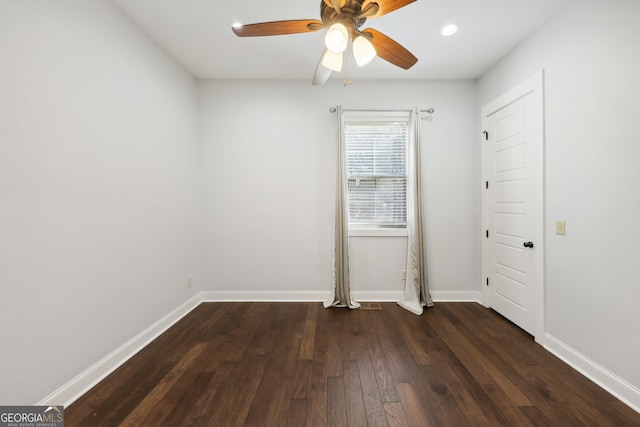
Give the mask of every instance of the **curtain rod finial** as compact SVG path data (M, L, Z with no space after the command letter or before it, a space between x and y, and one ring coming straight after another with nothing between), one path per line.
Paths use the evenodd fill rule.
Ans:
M332 107L328 110L332 113L334 113L338 110L334 107Z

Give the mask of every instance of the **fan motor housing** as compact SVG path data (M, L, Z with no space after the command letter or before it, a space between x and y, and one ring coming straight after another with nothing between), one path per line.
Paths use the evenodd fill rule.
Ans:
M359 28L366 22L366 18L362 17L357 19L354 18L361 12L364 0L347 0L345 4L341 9L341 13L339 15L336 10L329 6L323 1L321 0L320 4L321 6L321 20L327 27L335 23L340 22L349 28Z

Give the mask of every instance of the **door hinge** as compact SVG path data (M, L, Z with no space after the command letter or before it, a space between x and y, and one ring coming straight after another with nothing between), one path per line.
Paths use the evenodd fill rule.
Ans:
M486 281L486 286L489 286L489 279L487 276Z
M484 131L482 132L485 137L485 140L488 140L489 135L488 131Z
M489 230L486 230L486 238L490 237L489 236Z
M488 189L489 187L489 181L486 181L485 184L485 188Z

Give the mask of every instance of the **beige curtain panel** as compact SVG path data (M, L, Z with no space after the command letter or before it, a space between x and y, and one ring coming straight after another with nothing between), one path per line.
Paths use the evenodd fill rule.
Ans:
M328 300L324 302L325 308L334 307L360 308L360 304L352 300L350 293L349 270L349 238L348 215L348 201L346 171L346 153L343 128L343 114L342 107L338 106L336 110L338 134L337 161L335 222L334 229L333 278L332 282L333 296Z
M416 106L411 113L411 130L409 149L409 174L407 186L407 220L408 224L407 273L403 297L397 302L400 306L417 315L421 315L424 307L434 306L429 291L426 244L424 221L421 164L420 143L421 111Z

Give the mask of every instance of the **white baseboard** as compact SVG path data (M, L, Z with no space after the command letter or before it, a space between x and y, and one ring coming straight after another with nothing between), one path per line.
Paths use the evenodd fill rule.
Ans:
M315 302L324 301L330 298L330 292L322 291L271 291L267 292L245 291L204 291L200 293L201 301L214 302ZM351 295L353 300L367 302L395 302L401 299L403 295L403 291L356 291L352 290ZM435 302L479 302L480 298L480 292L474 291L431 291L431 296Z
M403 291L352 291L351 294L353 299L356 301L369 302L367 301L384 302L398 302L403 296ZM478 302L480 297L480 292L472 291L429 291L434 302Z
M200 302L319 302L327 300L330 296L330 292L324 291L268 291L264 292L254 291L204 291L200 293Z
M639 389L582 354L555 337L547 333L545 336L545 342L544 347L550 352L603 388L630 407L640 413L640 389Z
M38 406L59 405L68 406L128 360L201 303L201 296L197 294L160 319L86 370L36 404Z
M403 295L403 291L351 291L351 295L352 299L358 302L397 302Z
M434 302L472 302L479 303L481 295L479 291L430 291L431 296Z

